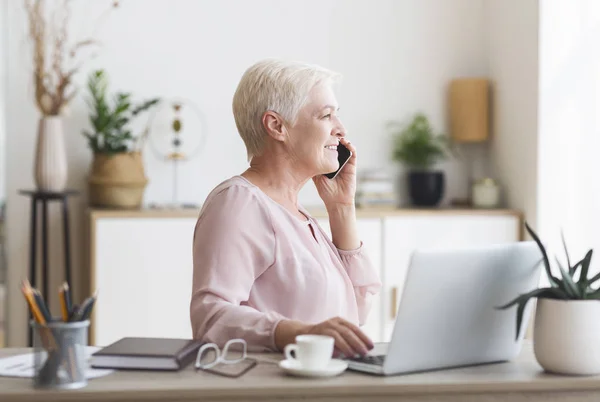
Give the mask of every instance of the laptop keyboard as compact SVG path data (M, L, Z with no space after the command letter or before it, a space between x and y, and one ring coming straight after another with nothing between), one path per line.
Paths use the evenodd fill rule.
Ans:
M383 365L385 359L385 355L376 355L372 356L366 356L349 359L350 360L356 362L369 364L378 365Z

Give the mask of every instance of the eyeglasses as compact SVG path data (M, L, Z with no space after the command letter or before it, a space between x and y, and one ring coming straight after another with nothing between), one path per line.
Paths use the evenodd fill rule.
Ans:
M222 352L215 343L209 343L202 345L198 351L195 366L196 370L202 370L230 377L239 377L252 368L257 364L256 360L247 357L247 343L242 339L230 339L224 346Z

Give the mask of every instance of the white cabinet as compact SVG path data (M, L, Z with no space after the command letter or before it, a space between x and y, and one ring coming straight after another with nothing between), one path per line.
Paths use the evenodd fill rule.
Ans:
M104 346L125 336L168 337L192 338L189 309L192 286L192 240L195 218L157 218L132 217L128 218L103 218L95 220L93 236L92 285L100 292L95 306L90 334L93 344Z
M357 220L357 230L361 239L364 244L365 250L376 268L381 279L382 274L381 270L382 264L382 221L378 218L362 218ZM373 341L378 342L382 339L382 319L381 298L382 294L378 293L372 300L371 310L367 320L362 329ZM331 239L329 221L325 218L316 219L319 224L327 233Z
M91 211L91 287L99 290L99 297L93 313L90 334L92 344L103 346L125 336L192 337L189 314L192 280L192 249L193 231L197 216L196 212L117 211ZM520 215L510 211L405 211L362 211L358 210L358 231L367 251L380 274L383 285L381 293L374 298L368 321L362 329L375 341L388 341L392 330L410 255L417 248L463 247L515 241L520 240ZM326 214L313 213L322 227L331 235Z

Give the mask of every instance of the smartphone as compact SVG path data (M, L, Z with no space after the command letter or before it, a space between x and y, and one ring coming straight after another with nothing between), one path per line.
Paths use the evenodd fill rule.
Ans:
M337 147L338 154L338 158L339 168L335 171L324 175L330 179L334 179L348 161L352 155L352 152L341 143L339 143Z

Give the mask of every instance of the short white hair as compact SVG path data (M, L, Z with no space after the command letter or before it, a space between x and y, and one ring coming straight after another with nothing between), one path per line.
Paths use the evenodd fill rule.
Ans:
M293 61L274 59L266 59L258 62L247 69L243 75L234 94L232 107L235 121L239 134L246 145L248 161L261 154L264 148L267 133L262 123L262 115L268 111L273 111L281 115L287 124L294 125L299 111L304 105L312 88L322 83L331 85L341 79L341 74L316 65Z

